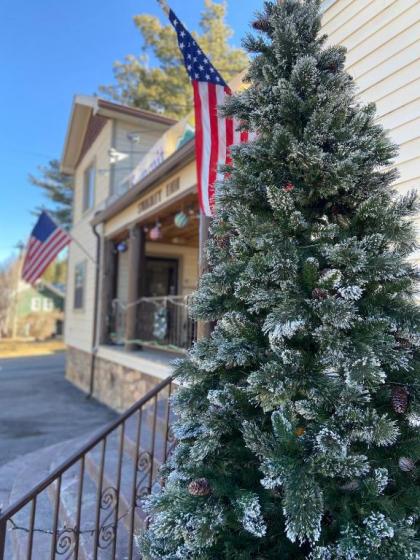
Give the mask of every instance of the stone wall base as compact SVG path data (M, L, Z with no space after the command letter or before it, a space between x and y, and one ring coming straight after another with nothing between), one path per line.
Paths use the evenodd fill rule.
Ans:
M98 357L95 360L94 384L93 397L119 412L123 412L155 387L161 379ZM89 393L92 355L87 352L67 346L66 378L86 393Z

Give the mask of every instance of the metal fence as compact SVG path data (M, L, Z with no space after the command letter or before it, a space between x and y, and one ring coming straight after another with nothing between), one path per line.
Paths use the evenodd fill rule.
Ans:
M147 523L147 518L143 508L143 498L161 487L159 468L169 455L176 444L171 430L172 414L170 399L173 389L173 384L170 378L161 383L119 418L101 431L66 461L52 470L46 478L0 515L0 560L54 560L60 558L68 560L109 560L142 558L136 547L136 537Z

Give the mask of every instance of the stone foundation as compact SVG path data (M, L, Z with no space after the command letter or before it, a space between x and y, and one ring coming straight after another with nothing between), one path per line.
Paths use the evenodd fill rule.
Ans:
M155 387L161 379L142 372L102 358L98 357L95 360L94 385L93 396L98 400L119 412L123 412ZM73 347L67 347L67 355L66 378L86 393L89 393L92 355L88 353Z

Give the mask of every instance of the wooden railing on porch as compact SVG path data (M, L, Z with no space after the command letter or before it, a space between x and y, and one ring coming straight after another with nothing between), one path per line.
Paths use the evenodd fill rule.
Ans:
M24 496L0 514L0 560L55 560L59 558L70 560L105 559L109 560L142 558L136 547L135 540L147 520L142 504L142 498L160 488L159 467L165 461L176 444L171 430L172 414L170 400L173 389L173 379L169 378L157 386L119 418L107 426L92 438Z

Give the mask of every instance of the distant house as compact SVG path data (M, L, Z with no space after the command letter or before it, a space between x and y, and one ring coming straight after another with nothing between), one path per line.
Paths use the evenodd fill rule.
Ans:
M16 302L16 310L15 314L16 328L16 335L19 337L26 337L38 339L45 339L63 335L63 330L65 295L64 287L50 284L40 281L34 287L22 282L20 282Z

